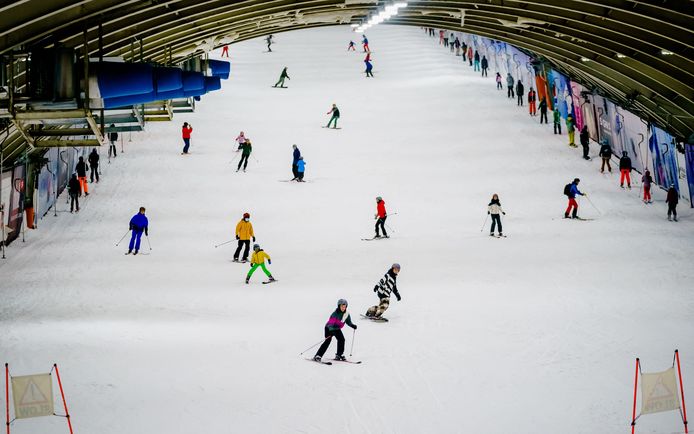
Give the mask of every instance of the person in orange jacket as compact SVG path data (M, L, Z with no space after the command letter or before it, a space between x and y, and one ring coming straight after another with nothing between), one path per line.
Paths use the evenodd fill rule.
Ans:
M528 94L529 114L533 116L536 116L536 93L535 91L531 86Z
M385 222L387 217L387 213L385 207L385 203L379 195L376 199L377 205L377 212L375 215L376 220L375 229L376 234L374 238L381 238L379 231L379 226L382 231L384 238L389 238L386 231L385 226Z
M250 218L250 214L246 212L241 220L237 224L235 232L235 237L238 241L238 245L234 255L233 262L239 262L239 257L242 247L245 247L241 261L243 263L247 262L250 248L250 243L251 239L255 242L256 239L254 235L253 227L249 220Z

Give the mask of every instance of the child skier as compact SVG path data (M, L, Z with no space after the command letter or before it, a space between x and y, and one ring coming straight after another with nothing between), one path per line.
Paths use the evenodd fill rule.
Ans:
M131 239L129 243L129 251L125 254L132 254L137 255L140 248L141 237L143 232L148 236L148 220L145 214L145 207L140 207L138 213L132 217L129 223L129 228L132 232L131 235Z
M502 78L500 73L498 71L496 74L496 87L498 90L502 90L503 86L502 85Z
M253 253L251 257L251 268L246 277L245 283L248 284L250 279L252 275L258 267L261 267L263 271L268 278L268 282L263 282L268 283L273 282L276 280L267 269L265 265L265 259L267 259L269 264L271 264L271 258L265 251L261 249L259 244L254 244L253 249Z
M337 308L330 316L324 328L325 339L313 359L318 362L321 362L322 357L327 350L331 342L333 335L337 340L337 348L335 360L340 361L345 361L344 350L345 339L341 330L346 324L356 330L358 326L352 323L350 314L347 311L348 302L344 299L339 299L337 303Z
M293 146L292 144L293 150L293 155L292 170L293 176L292 181L297 180L299 176L298 173L298 163L299 159L301 156L300 150L298 148L296 144L294 144Z
M620 187L624 189L624 182L626 178L628 188L631 188L630 174L632 170L632 165L631 160L628 156L627 151L623 151L623 155L620 159Z
M643 195L643 203L652 203L652 200L650 191L653 180L649 170L647 169L642 177Z
M246 138L244 134L244 131L241 131L239 135L235 140L237 143L238 141L238 146L236 152L239 152L243 147L244 142L245 144Z
M375 227L375 238L380 238L381 236L379 233L379 226L382 231L384 238L389 238L386 232L385 226L385 222L387 217L387 215L385 207L385 203L379 195L377 198L376 196L377 208L377 212L375 215L376 222Z
M250 214L246 212L243 215L241 220L237 224L235 230L235 237L238 241L236 250L234 254L233 261L238 262L242 247L245 247L241 262L247 262L250 248L250 244L251 238L255 243L255 239L252 223L249 222Z
M252 151L252 144L250 140L246 139L243 144L242 149L242 155L237 167L237 173L241 168L243 163L243 172L246 172L246 169L249 157Z
M382 314L388 309L389 305L391 292L395 295L397 300L400 301L401 297L397 289L396 280L401 268L398 263L394 263L390 268L374 287L373 291L376 292L380 300L378 305L373 306L368 309L365 316L376 318L382 318Z
M304 180L305 164L304 160L302 156L300 156L298 161L297 164L297 171L298 177L297 181L300 182L305 182Z
M573 212L571 218L577 219L578 202L575 199L577 195L588 196L578 190L578 185L581 179L575 178L572 183L565 186L564 192L568 197L568 206L565 212L564 217L569 219L569 215L573 207Z
M332 114L332 115L328 123L325 128L330 128L330 124L334 121L334 124L333 129L337 128L337 120L339 119L340 115L339 109L337 108L336 104L332 104L332 107L330 111L325 114Z
M184 146L182 154L188 154L188 151L190 146L190 142L191 134L193 130L192 125L191 125L186 122L185 121L182 127L182 138L184 142Z
M501 237L503 236L502 229L502 225L500 215L500 213L505 215L505 213L501 207L499 198L497 194L493 194L492 198L488 206L488 215L491 215L492 223L491 222L490 236L494 236L495 225L498 225L498 236Z
M673 221L677 222L677 216L676 207L678 203L679 195L675 187L675 183L672 183L667 193L666 202L668 205L668 211L667 213L668 217L668 221Z
M287 72L287 67L285 66L282 71L278 81L277 82L273 87L278 87L285 88L284 83L285 78L290 79Z

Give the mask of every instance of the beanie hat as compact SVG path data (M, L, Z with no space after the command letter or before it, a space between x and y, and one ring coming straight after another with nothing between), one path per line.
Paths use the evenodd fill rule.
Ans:
M337 303L337 305L338 307L342 305L348 305L348 303L346 299L339 299Z

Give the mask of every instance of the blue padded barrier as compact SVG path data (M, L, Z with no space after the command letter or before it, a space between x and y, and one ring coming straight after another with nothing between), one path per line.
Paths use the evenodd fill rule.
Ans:
M228 79L230 72L230 62L211 59L207 61L213 76L219 77L223 79Z
M184 97L184 93L183 89L178 89L174 90L165 92L156 92L155 97L155 101L159 101L178 98L182 98Z
M104 108L109 109L114 108L125 107L129 107L133 105L146 103L159 100L156 97L154 92L144 94L136 95L131 95L104 99Z
M146 94L154 91L153 68L150 64L138 63L101 62L103 63L92 63L90 66L96 75L100 93L102 98L112 98L133 95Z
M205 93L221 89L221 78L218 76L215 76L211 77L205 77Z
M183 88L184 92L196 91L200 91L200 93L204 93L204 89L205 85L204 76L202 73L189 71L183 71Z
M154 77L157 94L158 93L175 90L183 88L183 72L180 68L168 67L159 67L154 69Z

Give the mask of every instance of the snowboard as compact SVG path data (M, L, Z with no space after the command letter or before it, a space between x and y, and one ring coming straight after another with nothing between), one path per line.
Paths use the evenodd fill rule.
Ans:
M384 317L370 317L363 314L360 314L361 317L365 319L367 319L374 322L386 322L390 321L386 318Z
M305 358L305 360L313 362L318 363L325 365L332 365L332 362L328 361L317 361L312 358Z
M367 241L377 240L384 239L388 239L391 237L387 236L383 237L382 235L382 237L364 238L363 238L360 240Z

